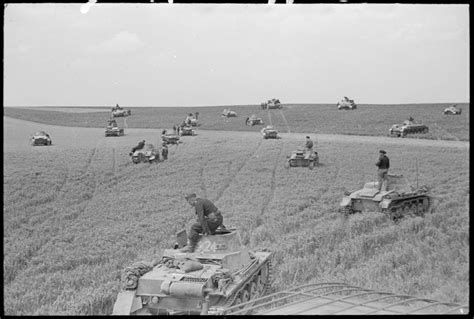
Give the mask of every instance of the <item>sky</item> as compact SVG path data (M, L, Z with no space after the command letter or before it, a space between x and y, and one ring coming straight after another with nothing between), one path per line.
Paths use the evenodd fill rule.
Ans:
M283 103L335 103L346 96L361 104L381 104L469 102L469 6L465 4L449 5L427 4L236 4L98 3L90 5L68 3L28 4L8 4L4 11L4 106L115 106L206 106L258 104L272 98L278 98Z

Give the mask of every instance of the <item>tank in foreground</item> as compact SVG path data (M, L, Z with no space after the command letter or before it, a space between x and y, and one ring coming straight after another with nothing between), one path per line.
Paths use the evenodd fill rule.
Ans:
M134 268L127 268L124 274L123 283L123 289L119 294L114 306L113 315L147 314L161 315L172 314L214 314L225 309L263 296L269 287L271 276L271 252L253 252L242 246L238 232L234 229L227 230L220 229L213 235L202 237L193 253L182 253L178 248L186 243L186 232L181 232L178 236L178 241L174 249L165 249L162 258L154 264L140 263Z

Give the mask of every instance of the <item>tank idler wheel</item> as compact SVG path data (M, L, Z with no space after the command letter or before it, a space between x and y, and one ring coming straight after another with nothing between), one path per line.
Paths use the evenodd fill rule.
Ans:
M409 210L410 208L410 215L414 216L414 214L415 216L417 212L417 208L416 204L412 203L414 204L411 204Z

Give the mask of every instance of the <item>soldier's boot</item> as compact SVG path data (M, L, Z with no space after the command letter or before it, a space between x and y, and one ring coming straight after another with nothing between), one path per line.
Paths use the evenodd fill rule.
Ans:
M197 243L194 242L190 240L188 240L187 245L179 250L181 252L185 253L189 253L194 252Z

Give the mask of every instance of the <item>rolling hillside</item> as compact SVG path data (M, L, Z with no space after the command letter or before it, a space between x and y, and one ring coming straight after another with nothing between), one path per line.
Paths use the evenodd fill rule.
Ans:
M283 104L283 110L262 110L259 105L241 106L201 107L151 107L123 108L132 110L132 116L126 118L124 125L131 128L170 128L175 124L181 123L188 113L199 112L200 130L255 131L259 130L260 126L249 127L244 125L246 117L254 114L261 118L266 125L274 125L279 132L362 135L379 136L386 136L392 124L401 123L410 116L429 126L430 133L419 135L418 138L456 140L469 141L469 104L457 104L464 110L461 115L451 116L443 115L442 111L451 104L438 104L373 105L359 105L357 110L338 110L335 105L321 104ZM110 108L57 108L58 111L51 111L55 108L12 108L6 107L3 112L6 116L48 124L60 124L66 126L103 128L110 115ZM224 120L220 115L225 108L237 111L238 117Z
M5 108L4 115L38 122L4 118L4 311L8 315L109 315L119 289L122 269L136 261L160 257L160 251L173 245L175 232L194 223L194 213L183 197L184 193L193 191L214 201L223 212L225 224L238 227L245 245L255 250L266 248L274 252L274 291L309 282L341 281L373 289L460 303L469 303L469 142L442 140L332 135L343 130L356 135L355 127L368 132L365 125L372 121L379 130L397 116L395 110L386 120L385 107L366 107L381 110L369 119L364 119L364 105L358 111L333 111L333 122L348 124L336 126L327 122L331 116L311 114L320 127L313 137L322 165L312 171L305 168L284 169L287 154L304 144L304 137L311 122L308 115L300 122L291 117L292 107L283 110L290 132L283 131L281 140L263 140L255 127L244 127L244 116L226 122L219 118L219 109L203 108L198 110L202 124L195 137L183 137L183 144L170 147L169 160L155 164L132 164L127 152L142 138L157 145L162 127L170 127L184 118L183 109L133 109L132 116L126 119L125 137L104 138L103 127L109 113L58 112ZM356 214L344 219L337 210L344 191L358 189L367 181L376 180L375 162L380 148L385 149L392 162L391 171L405 174L412 183L416 183L415 159L419 162L418 180L429 187L436 199L433 212L424 218L405 218L396 223L379 213ZM429 114L443 130L461 140L468 140L468 117L444 117L438 114L443 106L430 106L435 111ZM31 147L28 143L29 134L41 129L50 133L54 142L51 147ZM285 118L276 110L260 113L256 114L276 122ZM306 111L312 106L301 106Z

